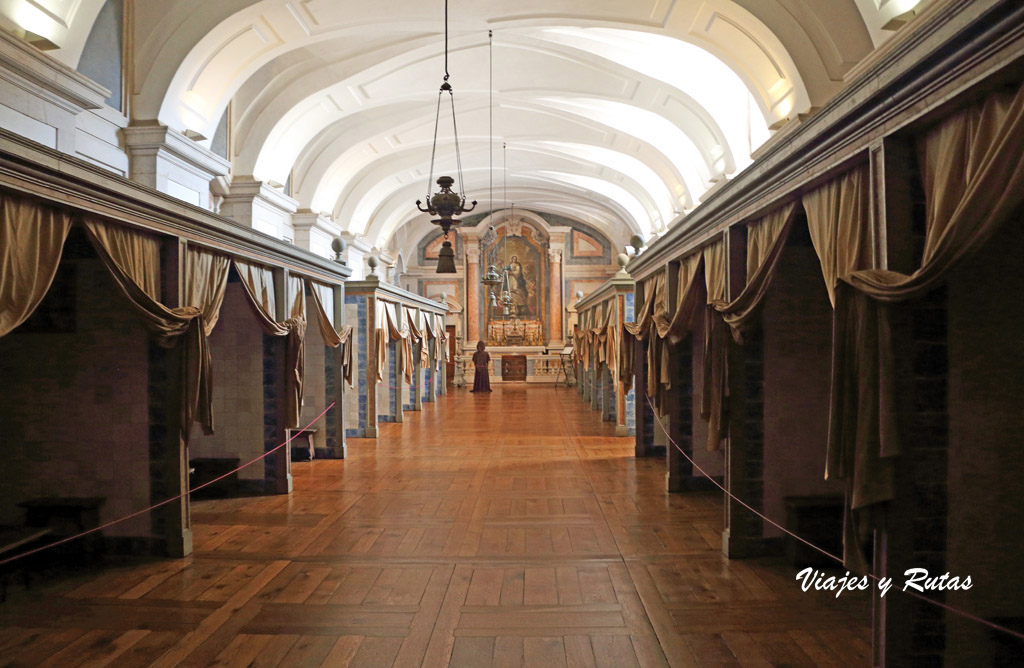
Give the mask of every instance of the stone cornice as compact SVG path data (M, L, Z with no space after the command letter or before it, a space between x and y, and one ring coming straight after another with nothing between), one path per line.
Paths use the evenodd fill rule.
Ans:
M8 31L0 29L0 76L7 78L16 85L74 114L87 109L97 109L103 107L111 91L25 42ZM21 82L10 77L10 72L15 73Z
M346 295L372 293L382 300L414 308L418 308L443 315L447 312L447 306L440 303L390 284L381 281L379 276L372 274L362 281L351 281L346 283Z
M0 128L0 188L30 195L54 204L180 238L214 249L287 268L292 272L339 284L351 275L351 269L279 240L204 209L126 179L83 160L58 152Z
M341 228L333 220L326 218L320 214L306 210L297 212L292 215L292 225L296 230L317 229L333 237L341 235Z
M234 177L231 182L230 191L224 197L226 201L250 201L258 198L279 209L288 213L294 213L298 211L299 202L277 189L262 181L257 180L251 177Z
M229 173L231 165L229 161L219 156L169 127L161 125L136 125L122 129L126 146L130 154L145 154L161 152L174 159L181 166L197 174L208 178ZM232 183L232 190L236 187Z
M364 254L372 251L373 249L372 245L367 242L364 237L356 235L347 231L343 231L340 236L345 240L349 247Z
M866 160L870 145L948 102L952 96L1024 58L1024 4L1010 0L949 0L930 8L913 22L913 29L869 59L847 86L814 115L802 120L801 125L765 150L760 159L722 187L629 264L629 272L638 281L661 269L665 264L724 231L729 225L755 217L777 206L838 171Z
M614 297L619 294L631 292L633 291L635 283L631 278L627 277L616 276L607 281L583 299L573 303L578 314L589 310Z

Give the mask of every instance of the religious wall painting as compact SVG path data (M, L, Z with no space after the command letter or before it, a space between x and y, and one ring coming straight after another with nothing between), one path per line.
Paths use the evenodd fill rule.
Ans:
M487 265L494 265L499 272L508 267L508 288L513 302L507 315L500 304L496 306L490 303L489 294L484 294L484 302L487 306L486 330L489 343L496 345L544 345L545 298L548 281L543 247L536 237L536 232L528 225L517 225L510 235L506 226L499 229L496 239L487 250ZM494 290L499 296L502 285Z

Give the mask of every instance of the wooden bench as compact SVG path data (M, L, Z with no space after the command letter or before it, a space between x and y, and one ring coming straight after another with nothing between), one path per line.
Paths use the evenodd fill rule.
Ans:
M16 556L21 553L27 552L42 544L45 539L53 533L49 528L0 526L0 561ZM21 568L26 588L30 586L29 571L21 561L14 561L0 567L0 602L6 601L9 574Z
M224 457L226 458L194 458L189 460L192 477L189 488L194 489L229 473L225 478L192 493L192 498L197 499L223 498L237 496L239 489L239 478L237 470L240 462L239 458Z
M810 495L808 496L788 496L783 499L786 512L786 528L815 545L837 556L841 556L843 552L842 540L844 501L843 496L831 495ZM794 568L812 567L837 567L837 562L787 535L785 542L786 556Z
M293 461L310 461L314 460L315 452L313 436L319 429L313 428L303 430L286 428L285 430L286 440L291 439L293 434L298 434L295 440L291 440L289 444L291 448ZM306 438L306 446L295 444L302 438Z
M61 537L68 536L98 527L100 522L99 511L105 501L105 497L42 497L20 502L18 506L26 509L26 527L48 528Z

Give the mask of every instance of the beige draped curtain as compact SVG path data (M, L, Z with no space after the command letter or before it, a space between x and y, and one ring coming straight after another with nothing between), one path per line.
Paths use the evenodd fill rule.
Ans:
M729 331L737 343L742 343L743 333L749 329L769 287L794 219L797 203L792 202L748 224L747 247L747 277L745 286L738 297L729 303L725 301L726 262L724 243L718 243L705 250L705 279L708 290L708 308L705 315L704 352L705 359L701 398L701 416L709 422L707 446L711 450L718 449L723 436L729 341Z
M340 329L336 329L332 318L324 306L328 293L331 293L333 303L332 287L307 278L306 283L311 295L319 330L326 346L341 349L341 361L344 380L351 388L353 384L353 356L352 333L353 329L351 325L342 325Z
M425 320L425 315L422 311L416 310L406 309L408 325L411 336L411 343L420 343L420 369L425 368L429 366L429 350L426 344L426 336L427 328Z
M708 422L707 437L707 449L712 450L719 449L724 419L724 400L728 355L728 328L716 309L726 305L726 259L724 242L718 241L704 248L703 255L707 306L704 321L704 345L703 378L700 407L701 417Z
M600 370L601 365L607 365L613 378L617 378L616 374L618 369L617 355L618 345L616 309L615 300L605 302L603 316L595 326L588 330L585 335L587 339L586 346L587 351L593 353L596 370Z
M622 361L629 360L622 367L632 369L632 349L635 341L647 341L647 367L646 390L660 408L662 399L660 391L663 361L663 345L657 335L658 327L666 327L669 323L666 284L666 277L663 271L643 282L645 302L637 311L637 320L632 323L625 323L624 328L632 337L623 337L624 341L629 339L630 343L622 353Z
M667 339L671 345L678 345L687 335L692 328L697 306L697 278L703 263L703 252L698 252L684 258L680 263L677 278L677 289L675 309L671 320L665 328L663 334L660 330L658 334Z
M840 278L845 277L858 270L872 268L872 239L869 215L870 206L869 167L865 164L839 176L804 196L803 205L813 246L818 256L826 286L831 302L835 306L835 289Z
M377 369L378 381L385 381L384 373L387 363L388 346L391 340L401 341L397 346L396 373L404 378L407 383L412 384L412 365L406 361L411 360L412 352L412 335L408 327L400 327L397 312L397 305L391 303L378 301L378 308L377 323L375 333L377 352Z
M798 204L795 200L750 223L747 227L747 251L745 287L737 298L728 304L717 309L732 330L733 337L738 343L742 343L744 332L748 330L765 298L791 230Z
M844 535L845 560L850 568L865 568L859 535L859 510L893 497L893 455L898 453L898 443L892 440L884 449L877 439L879 430L870 426L891 418L879 411L878 396L889 392L877 385L882 379L872 363L858 369L852 340L850 308L871 308L861 299L856 305L842 297L845 290L839 289L839 280L857 271L872 268L872 237L870 219L870 173L867 165L861 165L805 195L803 201L812 243L820 262L827 291L834 308L831 396L825 477L846 479L851 511L847 513ZM875 327L876 334L859 336L863 341L877 337L877 328L887 326L887 320L879 321L875 318L879 313L872 309L870 313L862 312L861 325ZM876 398L871 406L861 401L871 396Z
M32 200L0 193L0 337L8 334L30 317L44 297L53 281L72 220L69 213L47 207Z
M226 291L231 261L229 257L201 248L189 245L186 251L184 290L184 301L187 306L192 306L200 309L204 317L205 332L208 337L217 324Z
M895 373L887 304L918 298L941 284L955 267L973 254L1019 211L1024 198L1024 87L1018 83L1014 88L998 91L936 124L919 138L917 149L926 203L925 247L920 268L910 275L872 268L862 261L838 277L847 282L837 288L834 335L832 407L826 475L849 480L852 510L863 511L894 497L892 457L901 452L895 416ZM857 522L848 522L848 543L865 538ZM864 551L846 549L848 563L859 564Z
M207 337L212 328L206 323L206 313L216 322L226 286L226 272L219 271L221 264L215 259L209 259L209 273L204 273L203 262L186 263L185 299L194 303L180 308L168 308L160 302L160 241L158 237L127 227L87 217L84 222L88 234L101 260L111 273L116 283L139 314L146 328L155 335L159 345L169 348L178 344L178 337L184 337L181 358L182 397L180 419L181 436L187 443L193 420L198 420L206 434L213 434L212 393L212 364Z
M426 314L425 320L426 334L428 339L432 341L434 356L435 370L440 371L442 360L447 361L448 357L448 350L445 344L447 337L442 316L439 314L434 313L432 314Z
M291 276L285 290L290 301L285 310L291 316L281 323L276 320L276 298L274 288L273 271L268 267L234 257L234 264L253 310L264 332L270 336L287 336L286 366L287 428L297 428L300 417L304 376L305 301L301 280Z

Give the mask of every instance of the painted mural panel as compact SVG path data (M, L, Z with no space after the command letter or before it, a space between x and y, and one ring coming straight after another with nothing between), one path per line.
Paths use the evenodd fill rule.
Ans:
M520 228L520 235L506 235L506 228L499 229L497 238L487 250L487 265L494 265L500 272L507 267L508 287L512 300L512 305L507 314L501 305L492 305L487 297L487 338L489 343L496 345L544 345L545 299L547 292L547 281L544 250L532 229L525 225ZM500 296L500 288L494 291Z

